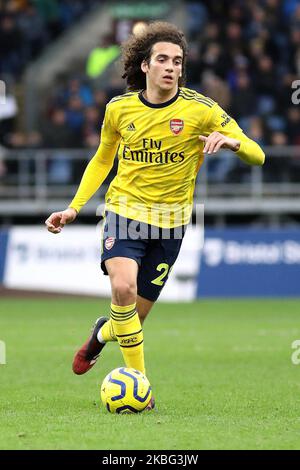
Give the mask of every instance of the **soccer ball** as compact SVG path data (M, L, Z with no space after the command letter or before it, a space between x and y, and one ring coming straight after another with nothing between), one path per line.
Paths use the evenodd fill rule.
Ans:
M142 411L146 408L150 401L152 396L152 390L149 382L145 375L138 371L132 368L121 367L113 370L105 377L101 386L101 400L109 412L114 413L137 413Z

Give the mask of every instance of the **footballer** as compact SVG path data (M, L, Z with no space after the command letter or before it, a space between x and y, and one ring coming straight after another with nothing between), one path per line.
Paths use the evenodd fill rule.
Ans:
M162 290L178 255L186 227L190 219L196 177L206 154L210 159L221 148L229 149L246 164L262 165L266 156L258 144L246 136L236 122L212 99L185 87L187 44L183 33L174 25L163 22L154 22L141 29L138 34L131 36L123 46L124 79L126 79L128 92L111 100L107 105L98 149L87 166L76 194L69 207L60 212L52 213L46 221L47 230L55 234L60 233L64 225L74 221L81 209L99 188L112 168L116 153L118 157L118 170L106 193L105 202L105 218L102 243L101 268L109 277L111 285L111 304L110 317L101 317L96 322L91 335L74 357L73 370L75 374L84 374L95 364L101 351L107 342L118 341L126 365L145 373L143 341L143 323Z

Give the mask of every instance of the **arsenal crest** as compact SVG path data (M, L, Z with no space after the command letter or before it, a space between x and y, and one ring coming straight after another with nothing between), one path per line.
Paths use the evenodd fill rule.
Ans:
M181 119L172 119L170 122L170 128L173 134L176 135L177 135L183 130L184 126L184 121Z
M110 250L113 246L115 242L115 238L113 237L108 237L105 241L105 248L108 250Z

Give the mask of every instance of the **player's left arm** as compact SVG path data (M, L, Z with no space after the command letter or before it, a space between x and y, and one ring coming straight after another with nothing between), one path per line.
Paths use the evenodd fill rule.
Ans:
M265 158L265 154L259 145L253 140L246 136L235 120L229 116L227 114L218 104L215 104L210 112L206 123L204 132L198 138L204 143L203 153L214 154L222 148L229 149L236 153L245 163L252 165L263 165Z

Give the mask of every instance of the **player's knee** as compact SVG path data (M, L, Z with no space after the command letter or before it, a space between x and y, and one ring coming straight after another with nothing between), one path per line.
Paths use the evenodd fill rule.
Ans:
M112 288L113 297L117 300L118 304L122 304L127 303L129 304L135 302L135 301L137 294L137 289L136 284L132 282L128 282L127 280L118 280L113 283Z

